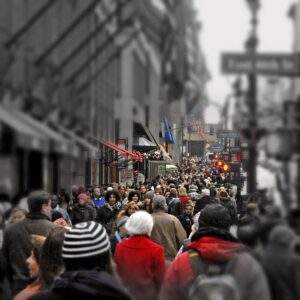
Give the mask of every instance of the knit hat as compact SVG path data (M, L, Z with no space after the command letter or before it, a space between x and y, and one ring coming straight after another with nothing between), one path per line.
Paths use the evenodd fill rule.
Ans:
M124 226L124 225L127 221L129 219L128 216L124 216L120 218L119 219L116 224L118 229L120 227L123 226Z
M93 221L78 223L71 229L65 233L62 251L62 255L64 259L71 259L86 258L95 256L106 253L110 250L110 241L105 229L102 225L97 223Z
M149 199L153 200L153 199L155 195L153 191L148 191L147 193L146 191L145 198L149 198Z
M231 217L228 210L223 206L219 204L207 204L201 211L199 218L199 225L205 225L211 227L215 227L219 229L226 229L226 230L231 226L232 222Z

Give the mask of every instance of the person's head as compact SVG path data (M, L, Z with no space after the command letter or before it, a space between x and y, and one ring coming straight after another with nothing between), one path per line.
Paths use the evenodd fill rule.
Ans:
M187 196L186 188L182 186L182 187L179 188L178 191L179 196Z
M40 272L40 261L42 249L46 237L38 235L32 235L31 238L31 244L32 246L31 251L31 255L27 258L26 262L28 267L29 273L31 278L36 278L39 276Z
M139 209L138 205L133 201L129 202L126 206L125 210L125 214L128 216L130 216L138 211Z
M64 218L63 217L63 216L61 212L59 211L53 211L52 215L51 216L51 221L53 222L57 220L58 219Z
M128 197L128 201L133 201L137 203L138 201L139 203L140 197L140 193L137 191L133 191L129 193Z
M257 204L255 203L249 203L248 205L247 203L246 210L247 214L253 215L254 216L258 216L259 214L259 209Z
M50 196L47 192L40 190L39 191L35 191L30 193L28 197L28 204L29 212L32 213L41 213L47 216L49 218L52 210L51 207L51 201Z
M141 185L140 188L140 192L141 194L145 194L147 191L147 189L145 185Z
M293 229L286 225L278 225L274 227L270 233L269 238L269 245L279 247L283 249L290 250L292 250L299 239Z
M167 207L166 200L164 196L160 195L156 195L153 199L153 203L152 204L153 210L165 210Z
M184 213L187 215L191 216L193 213L193 207L192 203L188 202L187 202L184 207Z
M94 188L94 192L93 190L94 194L95 197L100 197L101 193L100 188Z
M169 197L177 197L177 192L176 188L171 188L170 191Z
M152 203L154 196L155 195L153 191L149 191L145 194L144 203L146 205L150 205Z
M254 248L257 244L259 237L259 227L258 225L254 223L250 223L242 226L239 226L237 232L237 236L240 241L247 246L251 248Z
M125 227L126 223L128 220L129 219L128 216L123 216L119 218L116 223L117 229L119 232L121 236L125 237L127 234L126 228Z
M163 191L161 185L157 185L155 188L155 194L162 195L163 193Z
M116 202L120 201L120 195L119 193L112 190L111 190L107 192L105 196L106 201L112 206L112 205L116 204Z
M56 207L58 204L58 197L56 195L52 195L51 198L51 207L52 209L56 208Z
M111 274L113 273L110 249L110 243L109 238L105 229L102 225L93 221L78 223L71 229L65 233L62 250L62 255L65 265L66 271L93 270L105 271Z
M208 204L201 210L199 218L199 227L204 226L210 227L216 229L221 229L226 230L227 230L227 232L232 224L232 220L230 215L228 209L223 206L219 204Z
M48 235L45 241L41 252L40 263L40 278L42 283L45 287L50 288L55 278L63 272L64 268L64 263L62 257L62 247L65 233L66 229L62 227L56 227L51 230Z
M11 213L10 224L14 224L19 222L23 220L26 216L27 215L27 211L25 209L21 208L14 208Z
M210 190L205 188L206 189L202 189L201 195L202 197L206 196L210 196Z
M130 216L130 217L126 223L125 227L127 231L127 232L130 236L139 235L146 235L150 236L153 228L154 223L152 218L150 214L144 211L140 211Z
M119 192L122 198L126 193L126 187L124 185L120 185L119 188Z
M85 193L80 193L78 197L78 202L80 206L85 206L88 202L88 195Z

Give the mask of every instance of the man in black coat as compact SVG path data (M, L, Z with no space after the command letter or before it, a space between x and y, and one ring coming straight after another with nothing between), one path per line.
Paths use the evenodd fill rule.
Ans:
M188 237L189 237L193 223L193 207L192 203L188 203L190 202L186 203L184 208L184 212L179 218L180 221L182 225L186 232L187 236Z
M9 277L11 278L13 287L13 293L15 294L23 289L27 286L29 278L30 278L26 260L31 254L31 235L33 234L47 236L50 230L57 226L51 222L50 223L51 205L50 195L44 191L36 191L29 194L28 201L29 212L25 219L7 228L4 234L4 238L2 252L8 264L10 272Z

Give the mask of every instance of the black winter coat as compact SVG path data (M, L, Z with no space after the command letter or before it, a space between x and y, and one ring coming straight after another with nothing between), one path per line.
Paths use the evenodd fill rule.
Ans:
M300 257L294 253L287 250L286 247L274 246L269 246L266 251L263 255L261 261L268 279L271 293L272 297L272 300L300 300Z
M28 299L33 300L68 300L72 299L81 300L97 300L101 299L112 300L130 300L131 298L114 277L105 272L98 272L93 270L91 271L84 271L66 272L59 278L55 281L50 291L38 293Z
M74 225L81 222L91 221L95 219L96 215L95 216L94 208L89 205L81 206L78 204L76 204L72 210L71 215L71 220L73 225Z
M209 196L204 196L202 197L201 198L197 200L195 205L193 214L195 215L200 211L208 204L211 204L216 202Z

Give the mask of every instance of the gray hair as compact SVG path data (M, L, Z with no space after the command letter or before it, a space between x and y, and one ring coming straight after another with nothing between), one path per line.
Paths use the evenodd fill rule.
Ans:
M140 235L147 234L151 233L154 223L153 219L151 215L145 211L138 211L130 216L128 220L125 225L125 229L126 229L128 234L132 236L133 235Z
M153 200L153 209L165 209L166 204L166 200L164 196L160 195L156 195Z

